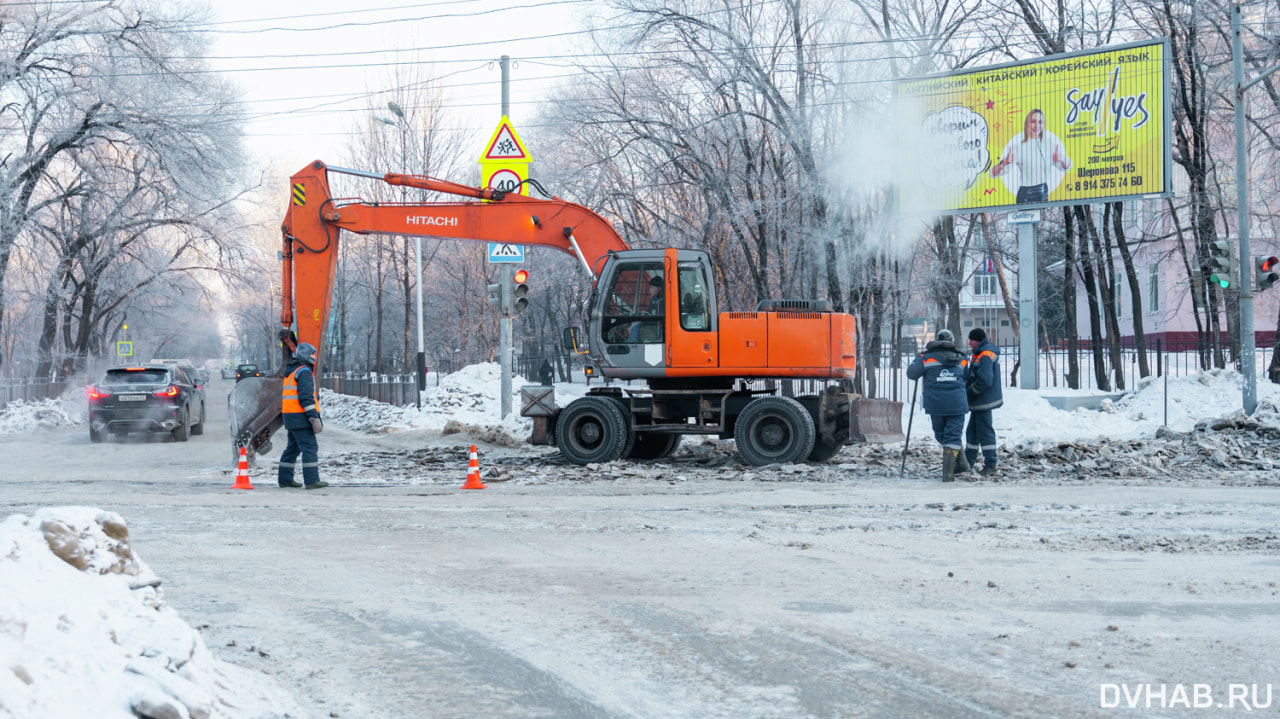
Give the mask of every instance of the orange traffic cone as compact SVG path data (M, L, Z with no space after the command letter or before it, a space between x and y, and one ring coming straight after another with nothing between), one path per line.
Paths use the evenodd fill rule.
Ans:
M472 445L470 451L469 468L466 480L461 489L483 489L487 486L482 483L479 472L478 458L475 445Z
M247 455L246 448L242 446L240 451L235 484L230 488L237 489L253 490L255 488L251 485L248 472Z

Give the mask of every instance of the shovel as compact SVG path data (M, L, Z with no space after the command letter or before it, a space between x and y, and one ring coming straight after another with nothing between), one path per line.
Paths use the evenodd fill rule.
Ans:
M900 470L900 477L905 476L905 466L912 424L913 424L915 403L920 379L916 379L913 386L911 405L911 409L908 419L908 424L902 458L902 464Z

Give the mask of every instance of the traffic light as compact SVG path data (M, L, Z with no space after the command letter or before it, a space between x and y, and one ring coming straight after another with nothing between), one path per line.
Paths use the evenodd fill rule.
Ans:
M529 272L524 269L519 269L514 274L514 286L512 295L511 310L512 313L519 313L528 309L529 301L527 297L529 290L527 283L529 276Z
M1280 258L1273 256L1259 256L1255 258L1256 278L1256 290L1261 291L1266 290L1272 287L1280 278Z
M487 287L489 295L487 300L487 304L498 312L503 313L507 313L507 299L505 295L505 283L499 283L495 284L489 284Z
M1231 254L1231 242L1224 240L1210 242L1210 249L1209 268L1211 272L1210 280L1216 283L1223 289L1230 289L1234 283L1235 269L1234 259Z

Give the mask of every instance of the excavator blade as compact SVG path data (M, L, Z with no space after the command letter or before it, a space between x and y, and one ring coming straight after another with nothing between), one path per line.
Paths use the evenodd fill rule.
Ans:
M283 425L281 405L282 377L251 377L239 381L230 393L228 399L228 412L233 454L238 462L239 450L243 446L251 463L256 455L271 452L271 436Z
M905 437L902 430L902 413L903 403L884 399L857 398L850 403L850 443L890 443L904 441Z

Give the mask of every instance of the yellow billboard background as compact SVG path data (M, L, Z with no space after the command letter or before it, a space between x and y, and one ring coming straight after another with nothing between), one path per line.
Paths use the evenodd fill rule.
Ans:
M1166 44L1159 41L1000 67L996 67L900 82L894 90L906 125L916 135L910 140L917 165L900 184L900 202L903 210L923 212L958 212L1110 200L1166 193L1168 180Z

